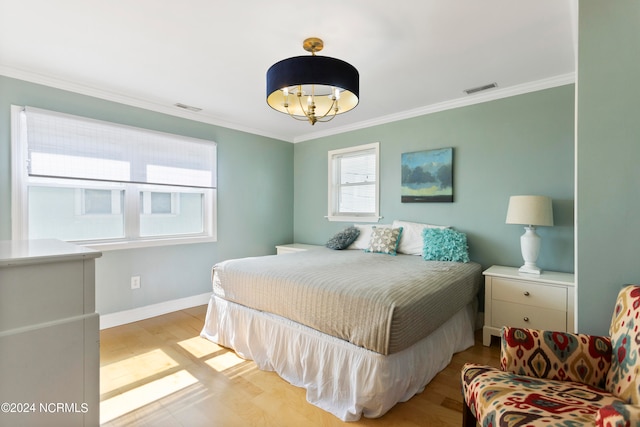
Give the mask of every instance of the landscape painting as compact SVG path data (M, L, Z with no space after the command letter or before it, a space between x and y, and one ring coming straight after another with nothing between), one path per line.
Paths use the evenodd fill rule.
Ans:
M453 202L453 148L444 148L417 152L403 153L401 161L402 168L401 189L401 201L405 203L428 202Z

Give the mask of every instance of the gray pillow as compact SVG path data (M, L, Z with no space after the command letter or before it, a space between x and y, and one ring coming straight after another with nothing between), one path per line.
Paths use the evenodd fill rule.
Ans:
M377 228L373 226L369 247L364 252L377 253L382 253L396 256L397 252L397 248L404 227L392 228Z
M341 250L346 248L352 243L356 240L360 233L360 230L354 226L350 226L334 235L326 244L326 247L332 249L337 250Z

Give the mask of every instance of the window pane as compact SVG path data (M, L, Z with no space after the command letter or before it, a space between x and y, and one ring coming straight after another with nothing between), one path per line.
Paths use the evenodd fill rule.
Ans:
M116 214L121 213L120 204L119 206L116 199L114 204L111 190L107 190L85 189L83 196L84 198L83 203L84 207L83 214ZM119 191L115 192L119 194Z
M141 237L167 236L202 233L204 229L204 193L186 193L142 192L141 197L143 208L140 217L140 233Z
M362 221L373 222L379 220L379 188L378 183L379 175L379 164L378 160L379 150L379 143L372 143L363 145L328 151L329 186L328 190L329 200L328 220L333 221L351 221L357 219Z
M104 190L41 186L30 186L28 191L29 215L28 226L30 239L47 238L55 238L68 241L94 240L118 238L124 237L124 219L122 207L124 194L124 190Z
M342 186L340 190L339 213L375 213L375 185L358 185L354 186Z
M170 214L173 212L172 205L172 193L151 192L151 214Z
M352 183L373 182L375 181L375 169L376 163L375 154L364 154L366 155L351 156L340 158L340 184Z

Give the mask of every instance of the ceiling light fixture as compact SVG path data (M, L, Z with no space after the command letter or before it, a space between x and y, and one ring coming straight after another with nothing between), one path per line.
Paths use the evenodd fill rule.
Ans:
M338 114L344 113L356 107L359 101L359 74L356 68L344 61L329 57L315 55L323 48L323 41L318 38L308 38L303 43L303 48L313 55L292 57L278 62L271 66L267 72L267 104L276 110L285 113L298 120L308 121L313 125L317 122L326 122L331 120Z

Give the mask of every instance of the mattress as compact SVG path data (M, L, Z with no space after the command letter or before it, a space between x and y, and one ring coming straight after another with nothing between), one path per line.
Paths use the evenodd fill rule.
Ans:
M428 261L413 255L392 256L352 250L336 251L324 248L281 255L246 258L224 261L215 265L212 274L214 296L257 310L275 314L321 332L383 355L393 354L409 347L430 334L457 312L475 300L481 281L481 266L475 262L463 263Z

